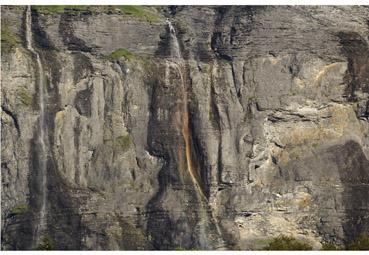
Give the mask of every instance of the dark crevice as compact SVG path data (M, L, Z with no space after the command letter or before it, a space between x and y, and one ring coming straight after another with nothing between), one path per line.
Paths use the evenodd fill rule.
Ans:
M75 52L73 55L73 66L74 70L73 73L73 77L74 83L77 83L82 79L87 77L93 73L94 69L91 62L89 58L82 53L80 52Z
M368 210L369 200L369 162L366 158L359 144L353 141L347 141L344 145L331 147L327 152L334 157L336 157L337 163L340 164L339 169L340 180L344 187L344 190L342 195L343 199L343 204L345 208L345 220L343 224L343 228L345 236L345 242L348 243L357 238L360 234L369 232Z
M79 114L85 116L90 117L91 115L91 103L92 87L91 89L89 85L88 88L79 91L76 95L74 102L75 107Z
M173 224L167 212L163 208L161 204L162 199L167 187L171 183L170 172L171 158L166 151L164 141L160 141L160 135L158 136L162 131L163 127L158 122L156 112L157 106L160 102L159 96L160 92L159 81L156 81L153 85L153 91L151 92L150 109L150 113L147 136L148 146L147 151L154 156L163 159L163 165L159 172L157 177L158 181L158 189L154 196L150 200L146 206L147 220L148 218L146 230L152 238L151 243L154 249L158 250L172 247L173 241L171 233Z
M86 42L79 38L74 35L74 31L72 23L76 16L71 13L65 12L60 16L59 31L59 33L62 39L65 46L67 46L68 50L83 52L92 52L92 48L86 45Z
M340 40L340 44L342 45L342 53L347 57L348 61L348 68L345 75L344 79L347 85L346 92L347 97L349 101L354 102L358 100L356 92L360 90L364 92L369 92L369 51L368 46L364 38L361 37L358 33L352 32L340 32L338 36Z
M210 121L213 127L213 129L217 130L219 134L218 135L219 140L218 149L217 171L217 176L218 184L222 184L222 177L221 179L222 173L222 168L223 170L222 163L222 147L221 149L222 142L221 127L220 120L221 122L218 105L217 106L215 98L216 96L214 86L213 76L211 74L211 78L210 99L210 111L211 109L210 116Z
M199 181L200 187L204 193L204 194L208 200L209 199L210 193L210 178L207 166L206 154L205 156L203 152L205 151L205 150L201 144L201 141L199 135L198 137L198 132L193 132L198 129L198 125L192 121L196 118L191 118L191 114L189 110L189 126L190 140L192 156L191 157L194 164L194 167L199 177Z
M52 43L45 31L42 28L39 21L39 14L33 8L31 11L32 19L31 17L32 23L32 29L33 43L41 50L56 50L56 48Z
M20 128L18 122L17 116L16 113L11 112L5 105L3 105L1 106L2 110L3 111L12 118L14 124L14 128L15 127L17 131L17 134L19 137L20 133Z

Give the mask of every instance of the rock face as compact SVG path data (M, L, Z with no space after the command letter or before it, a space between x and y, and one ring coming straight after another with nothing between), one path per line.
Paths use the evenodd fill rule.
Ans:
M261 249L267 239L283 234L291 235L309 242L318 250L324 241L343 245L369 230L369 8L356 6L281 6L255 7L245 6L209 7L173 6L160 8L139 7L139 11L156 17L150 20L126 11L98 9L90 10L67 9L56 12L46 12L41 8L31 7L31 24L27 24L27 6L3 6L1 11L2 41L1 73L2 93L1 105L2 249L9 250L44 248L45 242L54 249L72 250L173 249ZM27 46L27 25L31 30L33 47L41 60L42 72L37 64L36 55ZM47 128L45 157L38 147L40 131ZM44 116L41 116L40 89L44 91ZM39 81L40 75L45 80L43 89ZM42 167L43 157L46 161L46 171ZM39 126L43 117L47 125ZM40 219L43 215L45 223L41 226ZM43 177L47 184L42 188ZM44 205L47 214L41 213Z

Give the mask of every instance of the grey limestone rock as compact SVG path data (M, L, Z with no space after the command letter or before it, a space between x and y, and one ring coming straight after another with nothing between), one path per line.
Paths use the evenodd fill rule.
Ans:
M46 224L43 237L51 241L54 249L70 250L175 249L262 249L266 240L281 234L291 235L311 243L314 249L320 249L323 242L346 244L369 229L369 9L364 6L193 6L139 7L139 11L156 16L152 21L137 15L103 9L45 12L35 7L31 7L31 24L26 24L26 6L3 6L1 10L2 30L1 84L1 171L2 183L1 202L2 250L34 249L41 209L44 204L40 198L46 192ZM47 128L47 166L44 172L40 170L38 139L40 132L40 74L45 78L45 117ZM43 73L38 70L35 56L27 46L27 26L31 27L33 46L41 59ZM41 177L45 172L48 185L42 188Z

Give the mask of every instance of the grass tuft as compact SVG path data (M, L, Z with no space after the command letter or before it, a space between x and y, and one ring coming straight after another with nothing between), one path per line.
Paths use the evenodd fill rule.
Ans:
M123 57L128 60L132 60L134 58L134 54L132 53L128 50L124 48L120 48L116 50L109 54L106 58L111 61L117 60L122 57Z
M347 249L350 250L369 250L369 235L362 233L354 240L348 245Z
M342 250L342 247L340 247L336 245L333 243L323 243L322 246L321 250L328 251L338 250Z
M32 97L26 89L22 87L23 88L18 89L18 96L23 105L28 106L30 106L32 103L32 99L33 101Z
M17 38L16 37L13 33L8 25L3 23L1 26L1 50L4 52L10 52L13 48L17 46L18 42Z
M124 152L128 150L132 142L132 139L130 135L128 134L126 135L117 137L115 141L115 146L116 146L122 149Z
M11 217L19 215L26 213L28 209L27 205L23 204L19 204L21 205L18 205L14 207L10 210L9 217Z
M89 6L85 5L35 5L37 6L32 6L32 9L35 9L38 13L45 14L61 14L65 12L66 10L75 11L87 11L89 10Z
M38 245L37 250L54 250L55 248L55 244L51 237L50 236L46 234L47 235L42 236L41 241L42 242Z
M293 237L282 235L281 235L271 240L273 241L271 241L266 247L263 248L266 250L312 250L312 246L310 244L306 243L303 242Z
M61 14L65 12L82 12L101 13L116 14L123 13L143 21L152 22L156 22L160 20L158 14L150 10L144 6L122 5L115 6L113 5L94 6L86 5L37 5L32 7L35 10L39 13L48 15L51 14Z
M153 13L149 11L143 6L124 5L120 6L117 6L124 14L133 16L141 20L144 20L150 22L154 22L158 21L158 16Z

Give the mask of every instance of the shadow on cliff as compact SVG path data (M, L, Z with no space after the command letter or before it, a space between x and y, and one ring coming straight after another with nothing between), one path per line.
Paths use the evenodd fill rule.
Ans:
M363 118L367 120L369 119L369 97L363 99L361 93L369 93L369 48L367 43L365 39L361 37L358 33L352 32L341 32L338 34L342 48L342 53L347 57L348 65L346 73L344 80L347 85L346 90L346 96L348 101L357 103L357 108L356 112L358 117Z
M362 233L369 233L369 162L362 150L359 144L353 141L347 141L344 145L331 147L328 151L333 152L337 156L337 161L341 163L341 167L339 169L339 174L344 190L342 194L342 201L344 206L345 216L342 225L345 237L345 242L346 244L357 238Z
M55 114L60 110L60 103L58 87L60 76L60 65L54 47L43 30L39 23L38 13L32 10L32 32L35 46L41 58L41 63L48 63L42 67L50 74L50 77L45 77L46 81L46 88L48 97L45 100L45 117L47 129L47 135L48 153L46 165L47 173L47 185L46 189L47 195L47 224L42 234L54 242L52 249L69 250L77 250L81 248L81 239L80 235L81 231L80 216L78 213L78 203L74 200L69 192L70 188L63 180L58 171L53 153L54 123ZM40 135L39 125L36 124L31 141L29 166L30 170L30 174L28 179L29 193L28 205L27 210L24 214L11 217L7 222L2 239L6 244L2 246L13 250L24 250L35 249L34 245L36 229L40 218L40 213L42 205L42 173L40 170L42 157L38 156L42 151L38 142L37 142ZM39 84L37 84L34 98L39 98ZM32 106L34 111L39 111L39 105L35 103Z

